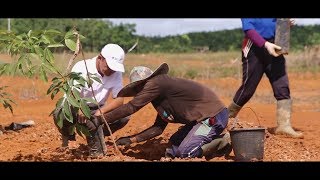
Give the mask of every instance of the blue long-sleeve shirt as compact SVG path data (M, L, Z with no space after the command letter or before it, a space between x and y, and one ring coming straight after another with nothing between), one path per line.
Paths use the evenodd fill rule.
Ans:
M275 37L276 19L277 18L243 18L241 19L242 23L242 28L244 32L248 30L253 29L257 31L264 39L268 39L273 38Z

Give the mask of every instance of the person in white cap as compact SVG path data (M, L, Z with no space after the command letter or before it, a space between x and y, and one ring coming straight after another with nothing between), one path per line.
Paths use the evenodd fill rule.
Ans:
M89 73L93 74L99 78L102 83L93 81L92 87L94 92L93 94L90 87L83 87L80 93L82 98L92 98L95 94L95 97L100 106L102 113L108 112L120 106L124 103L124 97L117 97L117 95L123 87L122 73L125 72L123 63L125 58L125 52L118 44L107 44L102 48L101 53L97 56L86 60L86 63ZM89 146L89 156L98 156L106 153L106 147L104 139L104 135L109 135L107 128L100 125L98 129L95 121L86 121L85 125L87 126L91 136L86 138ZM58 128L62 136L62 146L67 148L69 139L75 141L75 135L74 131L70 136L69 127L73 124L64 119L62 129ZM71 70L73 72L80 72L83 77L87 78L87 73L84 60L83 60L76 63ZM127 124L129 117L127 117L118 119L115 123L110 124L110 127L113 132L121 128ZM96 104L88 103L92 114L96 116L100 116L100 112ZM73 116L80 122L86 117L82 114L77 112L73 112ZM57 113L54 113L54 119L58 119L56 117ZM108 98L111 94L113 98Z

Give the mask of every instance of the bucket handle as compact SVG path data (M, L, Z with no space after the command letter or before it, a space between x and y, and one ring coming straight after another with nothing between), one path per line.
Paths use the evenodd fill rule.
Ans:
M261 125L258 117L256 113L251 107L247 106L248 107L244 107L241 109L249 108L254 114L259 124L259 127L261 127ZM232 129L234 129L237 121L239 120L237 119L239 118L235 117L233 122L231 130Z

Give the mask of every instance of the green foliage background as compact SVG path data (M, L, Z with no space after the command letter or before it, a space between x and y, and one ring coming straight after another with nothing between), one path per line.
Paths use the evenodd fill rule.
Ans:
M97 52L107 43L117 43L127 50L139 39L139 45L132 51L136 53L155 53L159 52L172 53L178 53L204 51L209 51L213 52L238 50L240 49L243 36L243 32L240 28L236 29L211 32L199 32L180 35L161 37L148 37L136 35L136 24L124 24L116 25L107 20L99 19L62 19L50 18L18 19L11 19L11 30L18 34L32 30L36 30L55 29L63 33L67 32L75 26L80 33L86 37L82 42L84 51ZM320 44L320 25L314 25L312 26L294 26L291 30L291 43L290 47L292 51L302 50L306 46L311 46ZM7 30L7 19L0 19L0 30ZM63 49L58 50L56 51L62 51Z

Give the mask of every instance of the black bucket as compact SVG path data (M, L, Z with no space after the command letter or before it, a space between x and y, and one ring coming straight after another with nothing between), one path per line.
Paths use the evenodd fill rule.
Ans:
M230 130L231 142L235 156L235 160L238 161L262 161L263 159L264 154L264 150L265 128L243 128L239 129L236 129Z

